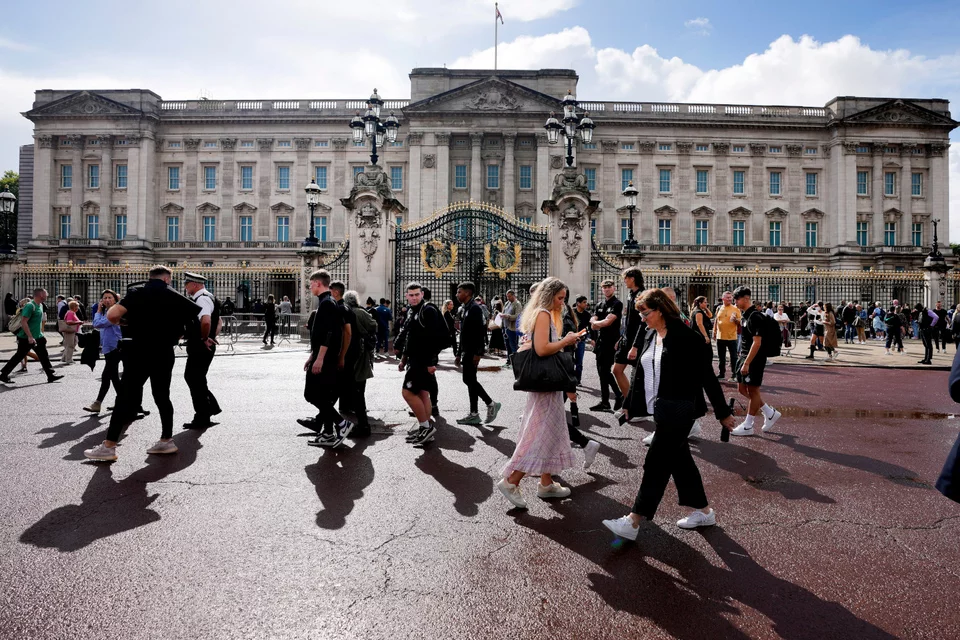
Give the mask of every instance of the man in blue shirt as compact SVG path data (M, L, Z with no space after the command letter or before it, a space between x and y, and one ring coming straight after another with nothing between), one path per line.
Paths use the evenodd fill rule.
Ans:
M393 318L390 308L390 301L381 297L380 304L376 309L377 313L376 318L378 325L376 352L381 352L386 354L388 350L389 330Z

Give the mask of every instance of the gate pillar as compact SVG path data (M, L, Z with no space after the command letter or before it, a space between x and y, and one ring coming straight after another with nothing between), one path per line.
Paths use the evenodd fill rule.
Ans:
M568 167L556 175L551 199L543 201L540 210L550 218L550 275L558 277L568 285L572 299L581 294L590 296L590 276L591 254L588 225L589 218L597 211L600 201L591 199L585 175L578 172L576 168Z
M15 296L19 295L20 289L15 288L16 271L18 263L16 254L11 255L3 253L0 257L0 290L5 296L7 292L14 292ZM2 314L3 328L6 329L6 324L9 319L4 311L0 308L0 314Z
M393 261L390 255L390 231L394 217L406 211L405 207L395 198L390 187L389 178L377 164L365 168L364 172L357 173L349 197L341 199L343 206L350 212L349 223L349 277L348 288L358 291L361 303L369 296L377 300L382 297L389 297L388 284Z

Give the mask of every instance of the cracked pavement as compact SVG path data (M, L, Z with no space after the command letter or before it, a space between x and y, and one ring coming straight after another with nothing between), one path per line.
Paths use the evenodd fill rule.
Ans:
M205 433L175 429L179 453L165 457L144 454L161 430L156 412L132 425L114 464L84 463L81 452L102 440L108 417L90 418L79 409L96 394L98 374L74 364L62 382L45 385L36 365L11 388L1 389L0 478L0 630L2 637L47 638L481 638L960 638L960 508L931 488L959 429L943 372L772 365L765 378L765 398L785 413L773 434L721 443L715 419L704 419L704 438L692 446L719 523L711 529L684 532L673 524L683 515L671 483L654 523L645 523L636 543L617 542L600 521L628 513L643 473L645 424L619 427L611 414L590 415L598 384L590 353L580 402L582 429L602 445L590 474L577 467L560 478L574 493L563 501L539 501L532 480L523 482L529 512L512 510L493 485L516 442L524 396L512 391L512 373L481 369L480 380L504 408L492 426L457 427L454 420L467 412L467 393L449 359L440 370L440 406L445 419L432 445L416 450L402 439L411 422L400 396L401 374L392 360L379 362L367 393L374 435L331 452L310 448L295 418L311 413L302 396L302 352L294 348L214 360L209 380L225 411ZM179 358L172 384L177 426L192 416Z

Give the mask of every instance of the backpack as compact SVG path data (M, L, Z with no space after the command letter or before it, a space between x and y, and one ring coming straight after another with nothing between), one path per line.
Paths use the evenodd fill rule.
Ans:
M447 326L442 314L437 306L430 302L426 302L418 317L421 325L432 338L434 348L438 353L452 346L452 340ZM431 308L436 312L433 314L429 314L432 318L428 327L423 318L428 314L425 313L427 308Z
M771 317L762 312L753 312L761 316L761 346L764 356L768 358L781 356L782 340L782 335L781 328L778 322Z
M21 314L22 309L18 308L15 314L9 318L7 329L12 333L16 333L23 327L21 326L22 312Z

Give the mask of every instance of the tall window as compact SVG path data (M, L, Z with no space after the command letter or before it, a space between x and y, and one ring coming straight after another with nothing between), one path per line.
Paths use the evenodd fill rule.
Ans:
M127 218L126 214L120 214L115 217L115 240L124 240L127 234Z
M239 227L240 241L245 242L253 242L253 220L252 216L241 216L239 220Z
M708 189L708 170L696 170L696 193L701 194L707 193Z
M911 176L911 196L923 196L923 174L914 172Z
M314 178L317 186L321 189L327 189L327 180L328 166L315 166L315 174Z
M203 242L214 242L216 239L216 216L204 216L202 220L203 236Z
M322 242L327 242L327 216L318 216L314 218L314 226L316 237Z
M734 246L745 246L745 221L741 220L734 220L732 230L733 236L732 238Z
M590 191L596 191L596 168L586 168L584 171L587 183L587 186Z
M896 196L896 172L885 172L884 177L884 194L887 196Z
M519 170L519 188L525 190L532 189L532 165L520 165Z
M856 230L857 244L860 246L868 246L868 222L856 222Z
M99 239L99 214L91 214L87 216L87 239Z
M590 233L591 239L595 238L597 230L597 218L591 218L590 223Z
M276 220L277 232L277 242L289 242L289 232L290 218L287 216L278 216Z
M241 190L253 190L253 166L246 165L248 166L241 166Z
M817 177L818 177L816 173L809 172L805 174L806 188L806 196L817 196L818 193L817 188Z
M467 166L465 165L459 164L455 166L455 173L454 188L459 189L467 189Z
M659 193L669 193L671 190L671 169L659 169Z
M172 242L179 241L179 233L180 227L179 223L180 221L179 216L171 216L167 218L167 241Z
M277 181L277 190L290 190L290 166L278 166Z
M528 225L532 225L533 223L533 218L530 216L521 216L519 219L521 223Z
M354 166L353 169L354 182L355 182L357 174L365 172L364 171L364 167L362 166Z
M781 173L773 171L769 173L769 195L781 195Z
M72 165L61 165L60 187L65 189L72 188Z
M69 214L60 216L60 239L67 239L70 237L71 229L71 218Z
M95 164L88 166L88 189L99 189L100 185L100 166Z
M733 194L745 194L744 185L745 171L733 171Z
M869 194L868 186L869 186L869 171L857 171L857 195L865 196Z
M695 241L697 245L705 245L709 244L709 234L708 229L709 221L705 220L696 220L695 225Z
M180 168L172 166L168 168L168 190L179 190L180 186Z
M896 237L896 222L888 222L884 224L884 242L885 246L895 246L897 238Z
M391 189L397 191L402 191L403 187L403 168L399 166L390 166L391 184Z
M127 164L117 164L116 167L116 189L127 189Z
M658 243L662 245L667 245L671 244L671 220L667 219L662 219L658 221Z
M818 224L817 222L807 222L805 225L805 247L814 247L818 246L817 242Z
M487 165L487 189L499 189L499 165Z
M621 191L625 190L633 179L633 169L622 168L621 171Z
M210 166L204 166L204 190L216 190L216 167Z
M913 246L918 247L922 247L923 223L912 223L912 242Z
M769 224L769 242L770 246L775 247L781 246L781 237L782 223L779 221L771 221Z
M625 243L629 236L629 218L621 218L620 221L621 239L621 243Z

